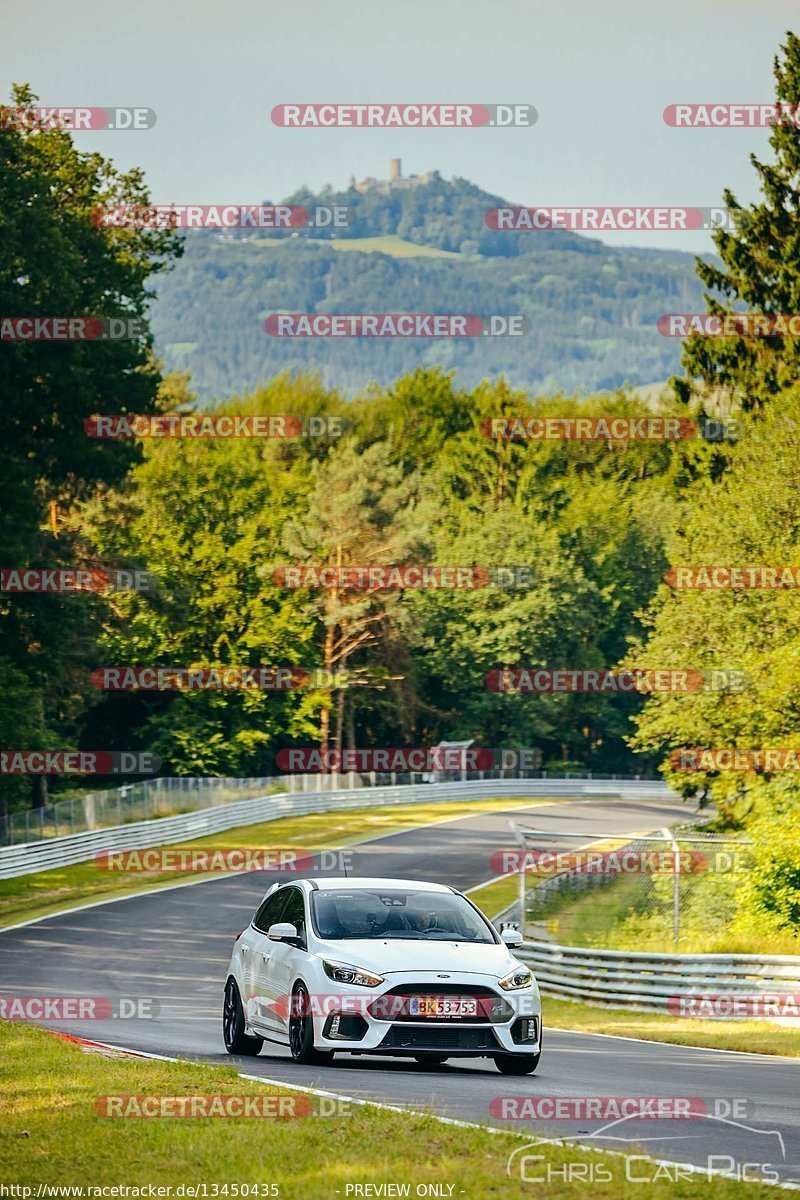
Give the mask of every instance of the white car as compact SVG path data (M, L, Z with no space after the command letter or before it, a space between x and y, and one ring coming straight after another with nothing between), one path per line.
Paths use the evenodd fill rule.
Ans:
M362 878L314 878L272 885L247 929L236 938L225 989L222 1031L230 1054L258 1055L265 1040L287 1046L298 1063L330 1063L335 1052L411 1057L426 1066L440 1064L450 1057L492 1057L501 1073L516 1075L531 1073L538 1067L542 1040L540 996L532 972L510 952L522 942L518 930L506 929L500 934L467 897L449 886L417 881Z

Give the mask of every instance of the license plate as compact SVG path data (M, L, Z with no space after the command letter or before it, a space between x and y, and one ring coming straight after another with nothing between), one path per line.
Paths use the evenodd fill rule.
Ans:
M477 1015L477 1000L472 998L437 996L411 996L409 1000L409 1012L410 1016L429 1017L473 1017Z

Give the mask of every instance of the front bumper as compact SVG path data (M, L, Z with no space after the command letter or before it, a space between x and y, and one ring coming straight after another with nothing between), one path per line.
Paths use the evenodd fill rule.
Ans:
M504 992L494 977L475 974L452 975L445 985L433 972L408 972L388 976L383 985L375 989L354 989L327 983L328 993L337 993L341 1004L331 995L328 1012L313 1014L315 1041L317 1048L364 1054L376 1054L408 1057L427 1053L469 1057L499 1054L534 1054L539 1052L541 1041L541 1002L536 984L515 992ZM478 1015L473 1017L415 1017L404 1010L403 998L413 995L440 995L445 996L479 996Z

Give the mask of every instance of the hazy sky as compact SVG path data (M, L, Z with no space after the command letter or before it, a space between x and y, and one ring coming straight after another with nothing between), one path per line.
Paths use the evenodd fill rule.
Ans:
M389 157L401 156L406 174L436 167L448 178L458 174L517 203L536 205L642 204L715 206L728 185L744 200L756 198L749 153L767 154L766 131L742 129L672 129L663 124L662 109L671 102L765 102L773 98L772 59L787 28L800 28L798 0L676 0L664 5L631 0L367 0L362 5L304 0L297 3L139 0L134 4L102 6L94 0L26 0L10 12L12 0L0 0L0 58L5 96L11 81L29 81L46 105L142 105L157 110L158 123L151 131L82 133L76 138L81 148L96 148L123 166L142 165L157 203L246 203L281 199L300 185L345 187L351 174L386 176ZM538 108L539 122L531 129L290 130L271 125L272 105L292 101L527 102ZM674 233L612 235L603 240L695 250L711 248L708 234Z

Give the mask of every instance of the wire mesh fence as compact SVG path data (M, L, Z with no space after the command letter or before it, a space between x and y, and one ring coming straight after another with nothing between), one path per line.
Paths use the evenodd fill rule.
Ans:
M335 791L343 788L378 787L424 783L519 778L532 779L641 780L647 782L661 779L653 775L598 775L588 771L557 772L510 767L473 771L421 773L389 772L324 772L248 778L224 777L161 777L106 790L99 790L73 795L46 805L0 816L0 845L13 845L144 820L153 819L277 793Z
M251 779L178 777L149 780L112 789L88 792L36 808L10 814L0 819L0 846L24 843L96 829L193 811L239 800L251 799L274 790L285 790L275 778L255 778Z
M508 862L518 874L517 916L525 937L567 945L617 949L678 949L716 929L726 928L736 914L738 891L752 864L752 845L748 838L713 833L688 823L641 836L609 835L587 842L585 833L543 830L509 822L519 847L519 857Z

